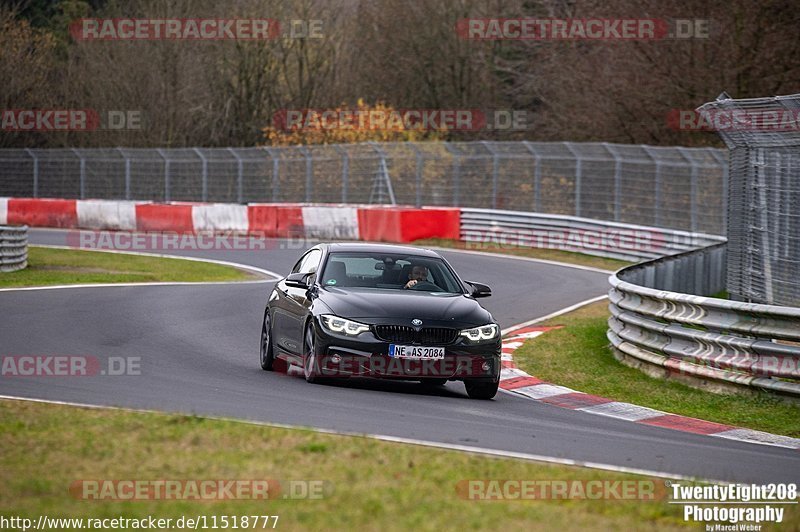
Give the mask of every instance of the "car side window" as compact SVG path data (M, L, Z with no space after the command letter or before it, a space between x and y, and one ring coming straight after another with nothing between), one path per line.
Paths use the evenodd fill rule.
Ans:
M291 273L298 273L300 270L300 268L307 255L308 254L305 254L298 260L290 272Z
M321 256L321 251L318 249L313 249L304 255L293 268L292 273L315 273L318 268Z

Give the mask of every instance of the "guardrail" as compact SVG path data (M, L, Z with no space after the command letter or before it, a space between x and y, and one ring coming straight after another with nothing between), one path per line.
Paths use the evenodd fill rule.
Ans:
M10 272L19 270L27 267L28 231L28 226L4 226L0 225L0 272Z
M619 360L655 376L675 378L697 385L725 390L741 390L743 386L800 397L800 308L738 302L677 292L675 290L700 294L712 294L724 289L726 252L726 243L708 247L623 268L611 277L609 329L607 335Z
M724 242L725 238L720 236L590 219L571 216L487 209L461 208L461 241L475 243L493 243L500 246L541 248L580 252L585 254L631 261L637 261L657 258Z

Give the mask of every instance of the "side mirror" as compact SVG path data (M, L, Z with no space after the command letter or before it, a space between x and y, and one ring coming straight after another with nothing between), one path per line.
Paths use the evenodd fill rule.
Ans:
M492 294L490 287L484 284L470 281L466 281L472 288L470 295L474 298L490 297Z
M293 273L286 277L285 282L287 286L298 288L302 288L306 289L309 288L308 279L311 274L307 273Z

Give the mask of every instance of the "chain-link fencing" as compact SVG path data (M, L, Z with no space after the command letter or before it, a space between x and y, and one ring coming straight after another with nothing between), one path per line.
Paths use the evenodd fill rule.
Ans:
M730 149L730 192L727 208L729 222L727 226L728 248L727 289L732 299L749 302L800 307L800 120L800 94L788 96L735 100L724 94L717 101L708 103L697 110L710 122L726 124L718 132Z
M383 203L422 206L457 206L558 214L724 235L727 158L725 149L664 147L599 143L541 142L409 142L285 147L145 149L0 150L0 196L231 202Z

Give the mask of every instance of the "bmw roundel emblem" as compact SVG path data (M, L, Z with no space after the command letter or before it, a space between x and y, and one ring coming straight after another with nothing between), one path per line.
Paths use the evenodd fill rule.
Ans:
M423 325L422 324L422 320L416 318L411 321L412 325L417 326Z

